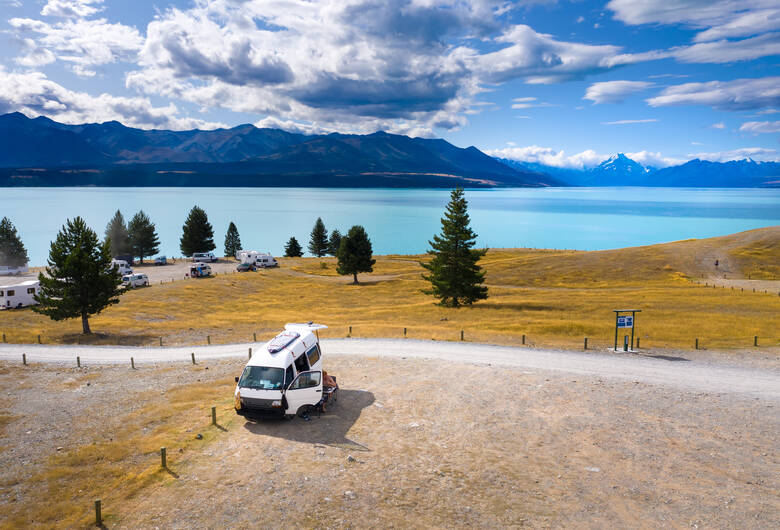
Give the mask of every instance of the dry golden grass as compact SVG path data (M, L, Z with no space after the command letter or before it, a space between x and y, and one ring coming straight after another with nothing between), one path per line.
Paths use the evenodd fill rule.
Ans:
M776 289L766 294L727 288L707 288L692 281L714 274L713 259L721 259L720 273L728 262L729 278L747 276L748 271L761 271L765 279L776 279L780 226L725 237L607 251L590 252L505 249L491 250L483 260L491 298L469 308L451 309L435 305L433 299L420 291L426 286L419 263L426 256L378 256L374 274L360 275L361 285L349 285L351 279L337 276L335 258L306 258L282 259L280 269L171 283L133 291L122 297L122 302L91 320L96 336L86 339L94 343L154 344L162 337L165 344L205 344L208 334L213 342L249 341L256 332L259 340L277 331L285 322L312 320L327 323L331 328L324 336L346 336L351 325L353 337L402 337L406 327L410 338L458 340L462 329L468 341L518 345L525 334L530 345L580 347L585 336L594 347L610 345L614 338L614 309L641 308L636 330L644 348L669 347L691 348L697 336L704 348L735 348L752 346L753 336L759 335L762 347L780 345L780 297ZM35 342L39 333L47 344L79 340L79 321L53 322L30 311L0 312L0 326L11 342Z

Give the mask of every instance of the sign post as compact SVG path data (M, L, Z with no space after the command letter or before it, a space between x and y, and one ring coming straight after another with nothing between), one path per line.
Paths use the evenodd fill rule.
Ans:
M631 328L631 334L630 351L633 351L634 347L634 333L636 314L637 313L642 311L638 309L624 309L620 310L612 310L616 313L614 348L614 351L617 351L618 337L618 332L621 327L622 329ZM631 316L627 314L631 312Z

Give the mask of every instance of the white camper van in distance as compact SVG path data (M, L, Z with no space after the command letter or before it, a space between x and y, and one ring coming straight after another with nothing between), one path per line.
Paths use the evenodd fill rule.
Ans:
M278 267L278 263L274 257L269 253L252 250L239 250L236 254L237 261L244 263L251 263L260 268Z
M26 280L28 281L19 282L12 284L4 285L0 285L0 309L6 309L19 308L37 304L33 297L39 291L40 285L38 280Z
M327 326L311 322L304 324L287 324L284 331L256 351L246 365L241 376L236 378L237 385L235 391L235 409L238 415L263 415L281 417L291 417L305 412L319 403L323 395L322 361L317 330L327 328Z
M120 275L124 276L133 274L133 271L129 264L125 260L113 259L111 264L116 266Z

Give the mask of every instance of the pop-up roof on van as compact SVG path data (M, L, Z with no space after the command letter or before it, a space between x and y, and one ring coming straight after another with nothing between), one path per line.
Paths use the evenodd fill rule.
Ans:
M280 333L273 339L268 344L267 348L269 353L277 353L291 344L300 337L300 334L296 332L287 330Z

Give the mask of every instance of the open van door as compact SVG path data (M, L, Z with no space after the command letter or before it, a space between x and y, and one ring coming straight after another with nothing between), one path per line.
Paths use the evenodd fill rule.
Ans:
M322 397L323 387L321 371L307 371L299 374L290 385L285 392L287 407L285 412L289 415L294 415L318 404Z

